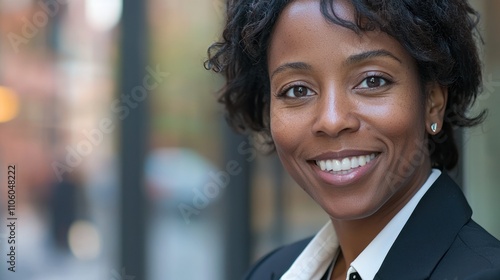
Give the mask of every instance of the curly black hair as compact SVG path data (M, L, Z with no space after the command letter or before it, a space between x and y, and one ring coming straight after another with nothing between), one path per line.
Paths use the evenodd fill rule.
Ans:
M458 127L470 127L481 123L485 117L485 111L474 117L468 117L467 112L474 103L482 85L482 75L477 43L483 41L477 29L479 14L464 0L350 0L355 12L355 19L351 22L338 17L333 8L333 0L320 0L321 11L324 17L331 22L350 29L357 33L378 29L395 38L415 60L422 85L432 81L448 88L448 98L443 127L440 133L434 136L429 135L429 147L432 164L436 167L450 169L454 168L458 161L458 150L454 137L454 129ZM240 132L251 131L266 135L270 145L274 147L270 134L269 123L270 85L267 67L267 54L270 37L274 26L281 12L291 0L229 0L227 4L227 19L221 40L211 45L208 50L208 58L205 63L205 68L223 74L227 81L222 91L218 101L225 105L226 118L231 126Z

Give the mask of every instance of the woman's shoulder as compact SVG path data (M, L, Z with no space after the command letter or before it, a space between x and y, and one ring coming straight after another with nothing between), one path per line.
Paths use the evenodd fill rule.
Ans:
M491 264L491 268L500 268L500 242L497 238L493 236L482 227L472 220L471 220L460 230L456 243L461 244L457 247L467 252L471 257L475 257L487 263Z
M246 280L277 280L285 273L311 240L313 238L310 237L291 244L280 247L272 251L263 257L253 265L244 278Z
M447 276L451 273L464 276L469 276L465 279L500 279L500 241L475 222L470 220L459 231L455 239L437 266L433 274L438 279L442 276Z

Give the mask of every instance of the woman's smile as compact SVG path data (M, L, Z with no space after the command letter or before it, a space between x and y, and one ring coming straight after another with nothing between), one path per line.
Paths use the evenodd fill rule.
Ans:
M343 186L351 184L359 180L368 175L368 174L374 167L380 153L350 150L352 151L345 150L347 151L341 151L337 153L326 153L321 155L310 161L311 167L324 182L333 186ZM350 154L348 155L342 155L344 154Z

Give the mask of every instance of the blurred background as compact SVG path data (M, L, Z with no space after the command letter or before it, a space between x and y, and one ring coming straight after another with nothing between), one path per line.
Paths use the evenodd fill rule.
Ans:
M216 91L224 84L221 78L203 68L207 47L218 38L224 19L224 0L0 0L0 221L0 279L45 280L83 280L238 279L251 263L273 248L313 234L327 221L327 216L284 172L275 156L263 156L252 147L253 139L233 134L227 127L216 99ZM499 1L476 0L471 2L482 14L482 31L486 44L483 49L484 65L484 94L478 101L476 109L489 108L488 121L473 130L458 131L462 144L463 158L454 175L461 184L475 212L474 218L496 236L500 238L500 196L498 164L495 159L500 158L500 70ZM16 251L15 273L8 271L9 247L7 169L9 165L16 165Z

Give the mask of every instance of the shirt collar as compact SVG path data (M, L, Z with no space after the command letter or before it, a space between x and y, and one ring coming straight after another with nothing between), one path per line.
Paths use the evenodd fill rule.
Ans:
M410 200L393 218L359 255L351 264L346 279L348 279L350 273L357 271L363 280L373 279L381 266L386 255L402 229L408 220L419 201L435 181L440 175L441 171L437 169L433 169L427 180L424 184ZM279 280L319 280L324 274L339 249L339 243L331 221L328 221L316 235L297 258L290 268Z
M316 235L297 258L290 268L279 280L319 280L323 275L329 266L331 261L338 250L339 246L338 240L330 220Z

